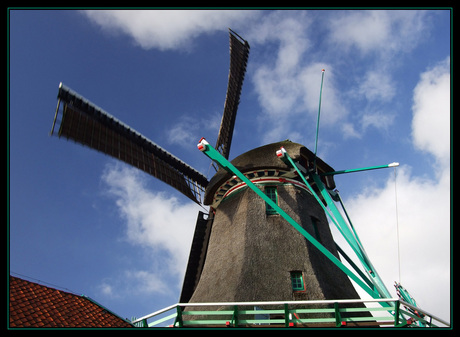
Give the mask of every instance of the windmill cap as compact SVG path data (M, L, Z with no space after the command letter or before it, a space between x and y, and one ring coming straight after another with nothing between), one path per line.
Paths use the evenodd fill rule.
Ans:
M276 169L289 171L291 168L281 160L276 153L282 147L286 150L294 161L298 161L304 158L312 161L314 157L313 153L303 145L286 140L279 142L265 145L251 150L242 154L231 161L234 166L243 173L257 170L266 169L271 170ZM221 185L230 179L233 175L225 170L220 168L211 179L205 191L204 202L205 205L211 205L213 202L214 195ZM317 158L317 166L321 171L328 172L335 170L319 158Z

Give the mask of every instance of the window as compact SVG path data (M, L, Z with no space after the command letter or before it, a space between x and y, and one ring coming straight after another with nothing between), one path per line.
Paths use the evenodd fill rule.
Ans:
M291 271L291 282L293 291L303 291L305 290L304 287L303 275L301 271Z
M313 217L311 217L311 219L315 235L316 240L321 243L323 243L322 242L318 229L318 224L319 220L317 218Z
M269 186L265 187L265 193L274 203L278 204L278 199L277 188L274 186ZM266 214L269 215L274 215L278 214L274 208L272 207L267 203L266 204Z

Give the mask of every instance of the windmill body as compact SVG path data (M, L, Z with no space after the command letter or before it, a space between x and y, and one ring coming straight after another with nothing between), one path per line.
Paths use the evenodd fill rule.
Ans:
M213 205L215 213L207 223L211 230L207 242L202 244L207 247L205 261L200 275L188 275L198 281L190 299L184 293L190 294L190 289L184 288L181 302L222 302L315 300L359 298L348 277L274 211L249 188L221 168L210 181L205 194L205 203ZM282 146L295 155L295 159L304 162L312 159L311 152L300 144L285 141L260 147L245 153L234 159L232 163L246 175L262 190L267 193L294 219L338 258L336 247L324 212L307 188L274 153ZM189 264L194 266L199 255L192 252ZM333 171L327 164L319 160L321 169ZM185 287L190 286L186 279Z

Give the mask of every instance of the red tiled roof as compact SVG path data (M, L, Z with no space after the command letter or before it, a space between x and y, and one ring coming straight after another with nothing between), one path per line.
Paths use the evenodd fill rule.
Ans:
M86 297L77 295L48 287L12 276L10 276L10 285L9 319L10 327L133 327L132 325Z

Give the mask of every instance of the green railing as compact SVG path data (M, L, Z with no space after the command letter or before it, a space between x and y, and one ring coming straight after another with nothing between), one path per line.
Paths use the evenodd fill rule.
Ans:
M133 319L132 323L138 327L174 327L178 328L187 327L252 327L256 328L273 327L408 327L450 327L448 323L425 311L401 300L396 298L389 299L302 301L252 302L195 303L178 303L137 319ZM374 307L366 307L365 303L381 305ZM382 307L380 302L386 302L388 306Z

